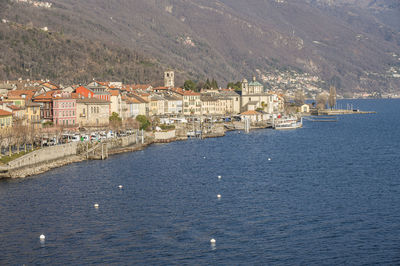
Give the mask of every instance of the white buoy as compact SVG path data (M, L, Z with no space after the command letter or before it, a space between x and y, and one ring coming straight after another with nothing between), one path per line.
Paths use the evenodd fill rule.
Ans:
M121 185L119 185L118 188L121 189L124 187Z
M223 177L219 175L218 178L219 179L221 179Z
M99 204L97 203L95 203L94 206L95 208L99 208Z
M216 243L216 241L213 237L210 241L211 244L215 245Z
M205 155L203 158L206 159Z
M271 161L271 158L268 158L268 161Z
M219 195L218 193L217 198L219 198L220 200L221 196L220 193Z
M43 241L45 240L45 235L43 234L41 234L39 238L42 242Z

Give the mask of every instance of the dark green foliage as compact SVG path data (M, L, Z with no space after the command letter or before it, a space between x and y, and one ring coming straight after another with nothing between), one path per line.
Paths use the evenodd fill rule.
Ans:
M109 117L109 121L112 122L122 122L122 118L118 116L120 115L119 114L114 112L113 112L111 116Z
M159 127L163 130L171 130L175 129L175 125L169 125L161 124Z
M186 80L184 84L183 88L187 90L197 91L197 85L194 81L190 80Z
M140 130L148 130L148 129L151 124L149 120L146 116L142 115L138 115L136 118L136 119L140 124Z
M242 83L239 81L235 83L233 82L229 82L227 85L227 89L229 89L230 88L235 90L236 91L241 91L242 89Z

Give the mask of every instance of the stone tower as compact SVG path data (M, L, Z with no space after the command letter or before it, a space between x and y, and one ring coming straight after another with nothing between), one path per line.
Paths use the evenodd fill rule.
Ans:
M249 93L249 88L247 79L244 79L242 82L242 95L248 95Z
M174 71L168 71L164 72L164 86L169 88L173 88L175 87L174 78Z

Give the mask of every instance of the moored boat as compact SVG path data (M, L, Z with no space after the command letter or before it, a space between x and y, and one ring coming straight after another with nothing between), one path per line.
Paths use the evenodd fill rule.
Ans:
M303 123L302 124L302 119L299 121L298 122L296 118L288 118L284 119L281 119L274 122L273 127L274 129L279 130L287 130L301 128Z

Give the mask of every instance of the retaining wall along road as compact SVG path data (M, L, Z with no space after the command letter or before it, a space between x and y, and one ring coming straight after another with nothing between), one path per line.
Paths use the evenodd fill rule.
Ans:
M79 144L78 142L74 142L66 144L53 146L42 149L36 150L12 161L7 164L9 170L11 170L30 166L55 160L69 156L77 154L77 148Z

